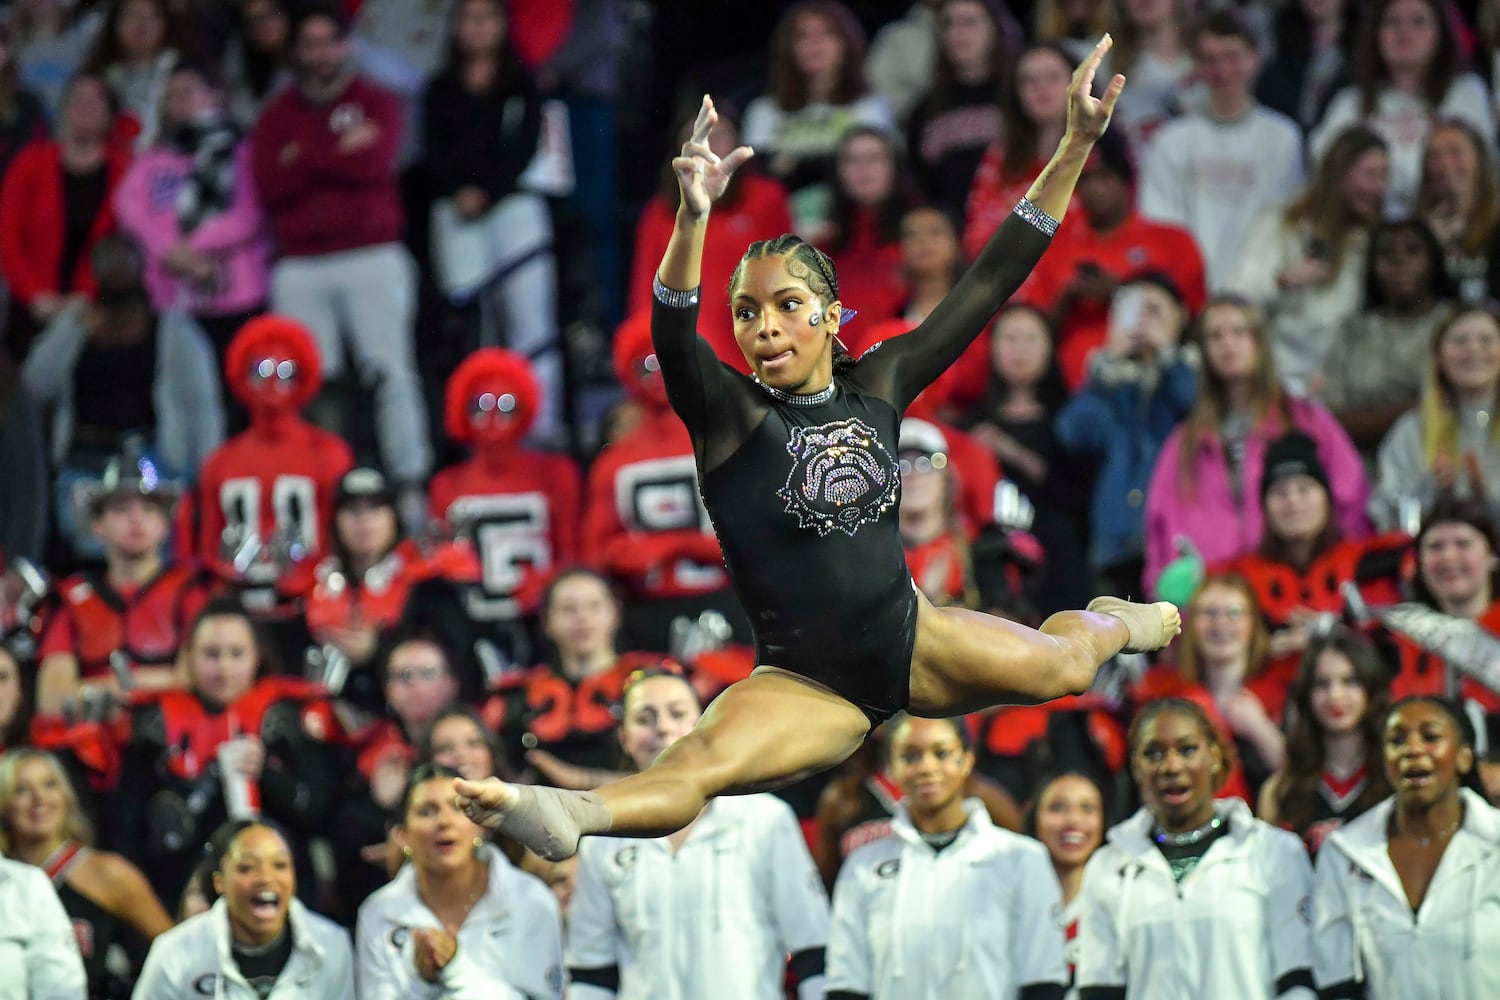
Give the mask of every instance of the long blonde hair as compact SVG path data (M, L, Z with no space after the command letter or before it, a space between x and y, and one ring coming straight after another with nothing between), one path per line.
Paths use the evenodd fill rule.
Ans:
M1257 358L1251 389L1252 425L1258 425L1269 415L1274 419L1276 432L1292 429L1292 418L1287 399L1275 370L1273 354L1260 311L1246 297L1230 294L1220 294L1211 298L1199 313L1195 333L1202 359L1199 369L1197 400L1183 423L1178 458L1178 493L1184 496L1196 496L1195 462L1198 449L1205 439L1217 437L1228 410L1229 385L1208 363L1204 342L1208 319L1215 309L1235 308L1245 319L1254 339Z
M1232 590L1244 599L1251 624L1251 633L1248 644L1245 681L1259 674L1266 664L1269 648L1269 635L1255 593L1246 579L1238 573L1217 573L1206 576L1195 592L1189 606L1178 662L1179 675L1197 685L1203 682L1199 637L1202 627L1202 616L1194 613L1201 598L1210 589L1216 588Z
M1487 316L1500 330L1500 313L1493 307L1476 305L1458 310L1435 331L1430 346L1430 361L1419 405L1419 417L1424 458L1430 468L1440 456L1458 457L1458 431L1457 394L1441 370L1439 355L1443 339L1464 318L1476 314ZM1490 422L1491 441L1500 448L1500 418ZM1492 411L1500 408L1500 384L1497 384Z
M72 784L60 762L53 754L29 748L18 748L0 755L0 854L9 855L15 847L9 818L9 814L18 794L20 767L31 762L40 762L50 770L59 782L64 800L63 838L83 844L91 844L93 840L92 825L84 813Z
M1331 271L1336 274L1340 269L1352 237L1359 232L1368 232L1370 224L1354 215L1348 208L1341 191L1344 178L1357 161L1367 153L1376 150L1389 152L1386 142L1366 126L1355 125L1341 132L1322 159L1309 183L1286 207L1282 218L1289 224L1307 223L1311 238L1324 246Z

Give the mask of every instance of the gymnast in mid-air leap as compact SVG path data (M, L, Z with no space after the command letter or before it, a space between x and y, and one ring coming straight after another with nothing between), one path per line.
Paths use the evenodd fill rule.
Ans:
M1181 627L1176 607L1099 597L1086 610L1056 613L1037 630L977 612L932 606L912 584L898 531L898 430L905 407L977 337L1047 249L1094 143L1106 128L1125 81L1117 74L1099 99L1092 95L1095 70L1112 43L1107 34L1072 77L1066 134L1054 156L963 278L915 331L877 344L855 361L836 338L846 312L829 256L791 235L752 244L729 281L735 337L754 373L747 377L720 361L695 330L702 249L711 206L753 151L743 146L719 158L708 145L717 115L706 95L692 134L672 164L682 192L676 224L656 279L651 335L670 401L692 435L702 498L713 520L737 593L754 627L758 668L716 698L692 733L674 743L646 770L587 793L485 780L454 782L458 803L476 822L501 830L548 859L570 856L582 835L659 837L686 827L713 796L769 790L835 765L854 752L872 728L899 711L944 718L1006 703L1034 703L1086 690L1100 665L1120 651L1164 648Z

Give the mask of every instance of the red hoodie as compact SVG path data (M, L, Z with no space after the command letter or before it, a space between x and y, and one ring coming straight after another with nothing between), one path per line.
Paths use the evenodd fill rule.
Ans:
M320 255L400 241L403 230L403 214L396 178L396 158L402 135L402 108L397 97L356 76L336 99L318 105L309 101L298 87L288 87L266 107L252 134L254 180L284 257ZM339 134L367 119L379 127L374 143L346 152L339 149Z

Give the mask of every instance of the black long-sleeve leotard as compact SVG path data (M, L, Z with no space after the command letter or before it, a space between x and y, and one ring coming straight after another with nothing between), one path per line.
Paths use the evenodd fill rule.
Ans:
M795 397L773 391L720 362L696 330L697 305L681 309L654 302L651 333L670 401L692 436L702 497L713 522L737 592L756 634L758 663L786 669L822 683L859 706L876 725L907 705L918 605L899 535L900 478L896 455L901 417L909 403L956 359L1030 272L1049 244L1049 236L1017 212L1001 225L972 267L918 329L871 347L849 371L835 376L829 392Z

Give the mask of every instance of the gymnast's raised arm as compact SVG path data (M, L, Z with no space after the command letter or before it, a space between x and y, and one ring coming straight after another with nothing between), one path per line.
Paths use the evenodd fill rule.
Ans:
M883 344L880 352L870 358L877 369L887 369L892 383L882 389L902 409L935 378L950 367L1030 273L1047 247L1071 200L1078 179L1096 140L1105 132L1126 78L1114 75L1101 99L1091 96L1096 70L1113 41L1107 33L1075 72L1070 86L1067 127L1060 145L1013 214L1001 224L964 276L916 330Z

